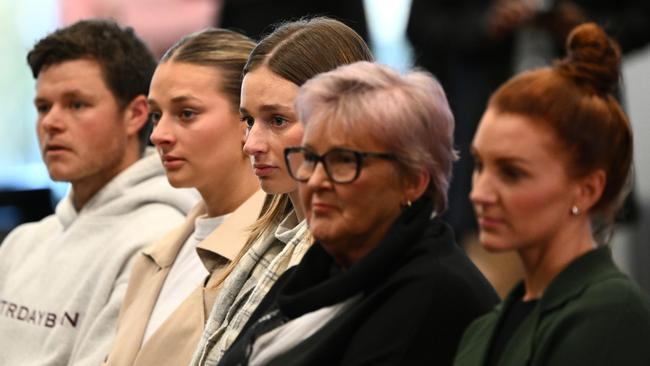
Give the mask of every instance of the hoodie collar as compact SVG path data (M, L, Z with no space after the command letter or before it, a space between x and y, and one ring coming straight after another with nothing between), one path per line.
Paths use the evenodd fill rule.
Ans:
M177 209L181 214L186 214L197 201L198 195L194 189L175 189L170 186L166 178L164 169L157 153L154 148L148 147L141 158L118 174L103 187L78 211L74 207L73 203L74 191L70 188L67 195L57 206L55 214L65 230L75 222L80 215L99 214L106 216L119 216L132 211L143 205L154 203L166 204Z
M101 207L107 202L123 194L125 190L144 177L148 177L155 174L159 171L164 172L161 167L156 151L152 148L147 148L142 158L137 161L116 175L88 200L81 210L77 211L73 204L74 198L74 190L70 187L65 197L60 201L55 210L55 214L64 228L68 228L77 218L80 214L93 211Z

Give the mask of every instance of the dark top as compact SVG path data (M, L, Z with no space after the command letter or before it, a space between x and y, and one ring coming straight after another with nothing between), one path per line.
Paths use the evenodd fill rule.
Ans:
M311 247L299 265L282 275L256 310L238 338L218 365L246 365L255 337L301 315L341 302L356 295L362 296L342 313L295 347L272 361L269 365L416 365L425 364L450 365L464 328L474 319L489 310L498 300L496 293L478 270L455 243L451 229L438 219L430 219L433 205L430 199L421 199L401 215L375 249L348 269L341 270L318 242Z
M517 329L533 310L537 303L537 300L527 301L523 301L523 297L520 297L513 302L510 308L505 311L500 325L498 325L488 354L486 366L490 366L497 365L505 347L508 342Z
M614 266L608 247L603 247L589 252L575 260L552 281L537 304L516 330L506 345L497 365L560 366L599 366L623 365L630 366L650 366L650 298ZM464 335L455 362L455 366L485 365L490 345L495 336L495 330L515 300L522 297L525 291L521 282L495 310L473 322Z
M221 12L220 27L239 31L256 40L260 40L264 36L271 32L276 24L287 21L292 21L303 17L326 16L339 20L352 28L364 39L368 40L368 33L364 9L362 0L275 0L271 1L265 0L225 0Z

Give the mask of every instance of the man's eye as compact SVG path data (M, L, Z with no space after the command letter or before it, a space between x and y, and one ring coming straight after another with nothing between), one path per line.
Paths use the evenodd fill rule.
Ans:
M76 110L82 109L83 108L87 106L87 104L83 102L79 101L72 101L70 104L70 108Z
M37 113L42 114L47 113L50 109L50 105L44 104L38 104L35 106L36 108Z

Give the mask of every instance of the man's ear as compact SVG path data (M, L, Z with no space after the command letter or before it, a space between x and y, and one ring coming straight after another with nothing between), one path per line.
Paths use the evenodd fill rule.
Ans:
M138 95L129 103L125 109L124 114L125 121L126 125L127 134L130 136L137 136L138 132L144 127L148 120L149 109L147 103L146 96L142 95Z

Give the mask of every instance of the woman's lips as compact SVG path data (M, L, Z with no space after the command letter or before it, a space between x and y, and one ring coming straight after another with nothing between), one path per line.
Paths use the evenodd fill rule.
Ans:
M490 229L495 228L503 224L504 220L496 218L487 216L480 216L478 219L479 226L482 228L486 229Z
M271 165L265 164L255 164L253 165L254 169L254 173L259 177L265 177L270 175L278 168L276 167Z
M336 207L332 205L326 203L320 202L313 202L311 205L312 212L316 214L321 214L325 213L330 212L336 209Z

